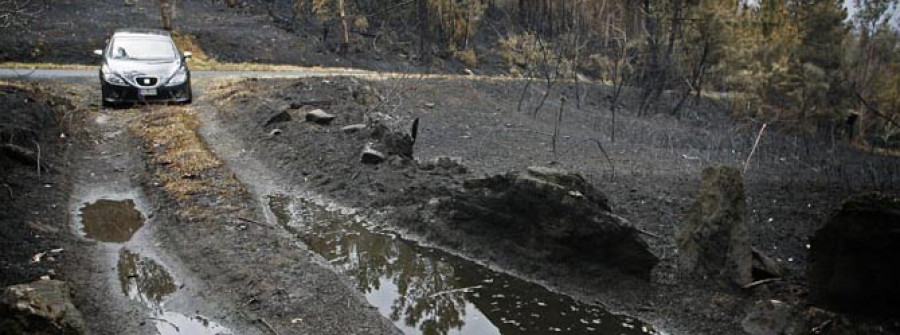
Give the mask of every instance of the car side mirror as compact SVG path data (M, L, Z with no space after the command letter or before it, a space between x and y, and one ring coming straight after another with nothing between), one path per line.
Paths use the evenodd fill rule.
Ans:
M183 56L185 59L192 58L192 52L188 51L187 51L183 53Z
M103 55L103 50L99 49L97 49L93 51L93 54L97 57L102 57Z

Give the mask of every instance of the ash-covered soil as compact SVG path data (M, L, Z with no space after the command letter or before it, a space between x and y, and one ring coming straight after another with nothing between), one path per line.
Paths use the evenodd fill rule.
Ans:
M219 62L281 64L313 66L350 67L375 70L405 70L418 71L423 69L409 58L411 43L398 43L398 37L390 34L378 34L378 43L373 43L373 38L353 33L354 45L346 54L338 52L339 34L333 32L326 41L322 39L320 27L296 27L292 24L287 26L271 16L266 6L257 1L240 1L236 8L230 8L222 1L196 0L173 1L175 8L173 23L175 31L194 37L204 53ZM0 62L83 64L98 64L91 51L102 48L105 40L115 29L132 27L145 28L159 28L161 24L158 0L99 0L88 3L74 0L51 1L33 1L27 9L36 16L24 25L0 28ZM448 60L439 67L458 72L462 68L458 61ZM273 11L284 16L280 7Z
M71 125L71 104L65 99L56 97L49 87L36 84L0 81L0 140L0 224L0 287L39 279L43 276L55 277L60 271L62 262L67 258L65 253L50 253L54 249L65 248L70 242L66 237L68 191L70 187L68 159L72 144L67 125Z
M604 99L607 87L590 86L580 109L575 106L573 88L567 86L568 103L555 96L534 116L534 109L542 94L540 85L532 85L519 112L517 108L524 84L516 82L488 82L463 79L397 79L367 82L355 79L313 78L298 80L267 80L223 81L207 92L223 126L253 149L252 156L301 185L357 208L364 208L399 229L451 251L522 275L582 299L649 320L677 333L702 334L741 333L740 322L756 301L774 299L800 305L810 316L819 310L804 303L809 238L848 194L874 190L892 193L898 192L898 158L873 155L854 149L831 137L797 133L771 126L763 135L744 176L753 245L789 270L783 280L745 290L708 282L689 282L676 279L674 231L698 190L701 169L716 163L743 167L761 125L748 120L731 120L727 109L710 100L692 101L682 119L661 115L637 116L633 111L635 97L628 93L615 120L616 140L609 138L613 118ZM435 210L429 203L472 178L524 169L530 166L550 166L580 173L610 199L614 213L623 216L642 231L653 252L662 259L648 282L619 275L590 276L567 264L546 264L511 254L494 243L503 237L463 233L434 216ZM394 156L377 165L363 164L359 158L365 144L373 140L371 131L348 132L340 128L375 118L389 119L403 131L419 118L413 161ZM896 321L838 315L826 330L834 334L898 332ZM330 125L304 122L304 113L317 108L337 116ZM462 166L429 164L435 157L454 157Z

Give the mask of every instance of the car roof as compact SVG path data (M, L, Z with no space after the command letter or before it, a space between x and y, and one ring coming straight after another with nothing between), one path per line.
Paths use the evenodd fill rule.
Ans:
M171 38L171 33L167 31L159 29L141 28L124 28L120 29L116 29L112 37L132 36L137 37L167 37Z

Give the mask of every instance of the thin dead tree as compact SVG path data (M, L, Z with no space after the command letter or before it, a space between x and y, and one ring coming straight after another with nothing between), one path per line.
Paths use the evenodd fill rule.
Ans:
M568 98L564 95L561 95L560 100L560 106L557 117L555 122L554 129L551 139L552 149L554 156L554 160L557 160L557 150L558 142L560 131L560 126L562 122L566 103Z
M350 45L349 36L349 29L345 9L344 0L338 0L338 4L339 16L341 22L342 34L342 43L340 49L340 53L347 53L349 50L349 43Z
M168 31L172 31L173 27L172 26L172 20L171 16L172 8L171 0L159 0L162 25L163 29Z
M532 116L536 118L551 93L553 88L559 79L561 73L560 71L564 61L560 47L561 43L557 43L552 48L544 43L539 34L536 34L537 44L542 56L542 60L539 66L545 82L544 93L539 103L533 111Z
M610 105L611 120L610 127L610 141L615 144L616 136L616 118L620 99L628 77L628 70L631 65L628 48L628 36L626 30L620 28L611 23L609 29L618 34L618 37L614 38L612 45L614 45L614 50L613 59L607 63L606 71L608 75L607 79L611 82L613 89L612 93L606 97Z

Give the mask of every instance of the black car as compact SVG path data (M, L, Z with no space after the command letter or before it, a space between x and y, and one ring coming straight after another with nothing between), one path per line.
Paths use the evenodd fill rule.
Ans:
M192 100L190 73L185 59L192 57L190 52L180 53L169 32L163 30L147 29L121 29L115 31L103 50L94 50L95 54L103 58L100 74L103 106L112 106L122 103L130 103L150 101L158 101L190 103Z

